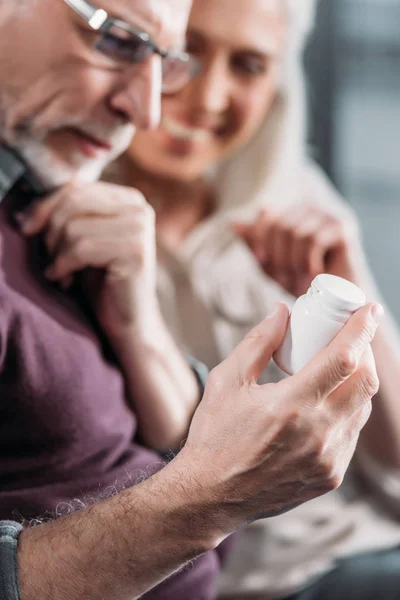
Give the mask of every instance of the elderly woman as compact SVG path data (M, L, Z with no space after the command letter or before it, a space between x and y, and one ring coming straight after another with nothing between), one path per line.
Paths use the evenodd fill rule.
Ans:
M112 178L141 190L156 210L159 266L159 297L165 319L180 346L213 368L266 313L277 300L293 301L319 272L333 273L358 283L374 301L379 296L364 257L355 217L306 154L304 85L301 67L301 51L312 22L313 4L307 0L195 0L187 37L188 51L198 58L203 70L181 93L164 97L162 127L152 133L138 133L130 149L114 168ZM291 512L248 527L228 564L221 582L221 596L240 599L283 598L295 593L296 600L393 599L400 596L400 525L396 518L400 513L398 473L400 466L400 346L395 327L388 314L373 347L382 387L370 421L362 434L354 465L341 489ZM276 381L284 375L272 364L264 375L267 381Z

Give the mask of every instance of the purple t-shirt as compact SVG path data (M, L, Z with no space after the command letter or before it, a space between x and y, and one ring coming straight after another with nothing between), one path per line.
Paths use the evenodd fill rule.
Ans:
M134 484L146 474L160 468L160 457L135 442L136 422L134 413L127 403L122 375L105 342L99 335L89 313L77 295L67 295L42 277L45 256L39 241L25 239L14 224L13 212L15 203L10 195L0 204L0 232L2 244L0 282L0 519L35 517L58 509L62 513L71 501L128 483ZM214 598L219 561L215 552L210 552L195 563L195 567L178 574L148 594L145 598L207 600Z

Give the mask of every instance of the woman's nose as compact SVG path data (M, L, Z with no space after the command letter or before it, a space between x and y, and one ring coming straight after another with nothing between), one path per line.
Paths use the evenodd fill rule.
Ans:
M189 100L192 106L209 113L221 114L229 107L231 94L231 82L228 70L223 60L216 61L204 66L200 73L189 85L186 93L190 96Z
M162 66L161 61L161 57L153 55L140 64L136 65L128 70L122 84L111 97L110 103L112 110L119 113L122 118L131 123L139 129L146 130L158 127L161 115Z

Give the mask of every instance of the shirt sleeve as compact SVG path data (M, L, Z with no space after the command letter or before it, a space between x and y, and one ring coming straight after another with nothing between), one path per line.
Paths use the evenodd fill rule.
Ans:
M17 523L9 521L0 521L0 598L3 600L21 600L18 578L17 549L19 536L23 528Z
M200 398L202 398L204 394L206 384L209 374L209 369L205 364L198 360L188 355L187 360L188 364L192 370L196 378L198 385L200 393Z

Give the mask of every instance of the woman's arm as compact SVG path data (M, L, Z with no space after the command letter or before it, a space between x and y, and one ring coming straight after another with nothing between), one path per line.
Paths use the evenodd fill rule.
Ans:
M200 400L200 390L195 375L178 349L159 311L155 309L151 317L144 319L135 326L122 330L119 336L114 335L112 339L113 346L125 375L126 386L139 422L139 432L145 444L158 450L178 449L186 437L193 414Z

